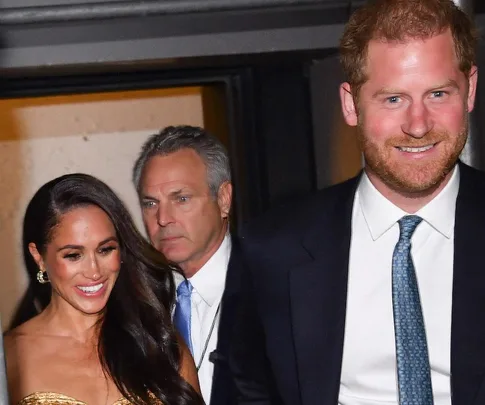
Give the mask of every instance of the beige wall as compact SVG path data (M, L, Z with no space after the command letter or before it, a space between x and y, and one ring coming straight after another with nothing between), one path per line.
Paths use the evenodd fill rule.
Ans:
M63 174L77 172L93 174L111 186L126 203L140 229L141 223L135 192L131 184L131 168L143 142L149 135L168 125L186 124L203 126L202 91L198 86L189 88L138 91L6 100L0 100L0 308L2 328L5 329L16 306L26 287L27 279L24 269L20 243L24 211L32 195L43 183Z

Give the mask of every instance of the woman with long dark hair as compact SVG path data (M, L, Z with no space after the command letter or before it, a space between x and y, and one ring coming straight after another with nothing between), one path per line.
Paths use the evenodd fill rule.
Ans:
M140 235L124 205L111 189L97 178L83 174L69 174L51 181L40 188L29 203L24 220L24 235L23 240L27 270L36 277L41 287L50 290L50 302L38 315L9 332L5 338L5 345L10 399L12 403L29 404L67 404L114 405L137 404L190 405L203 404L199 391L195 367L189 352L171 324L171 313L175 298L174 267Z

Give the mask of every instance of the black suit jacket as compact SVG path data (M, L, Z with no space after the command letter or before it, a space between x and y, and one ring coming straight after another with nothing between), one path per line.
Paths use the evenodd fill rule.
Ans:
M246 263L242 292L244 299L238 319L231 360L239 395L239 404L334 405L338 403L346 309L347 284L353 201L359 177L322 191L296 206L287 207L272 214L248 232L241 244ZM451 385L453 405L485 404L485 174L460 163L460 186L457 200L455 226L451 340Z
M216 350L209 354L209 359L214 365L214 369L210 405L235 405L235 385L229 367L229 353L233 334L232 334L239 298L240 281L242 270L242 264L238 239L233 236L232 241L231 255L227 271L225 288L221 303L221 310L218 333L218 340Z

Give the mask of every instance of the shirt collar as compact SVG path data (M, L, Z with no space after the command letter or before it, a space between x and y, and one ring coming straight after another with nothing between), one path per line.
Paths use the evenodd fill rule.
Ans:
M357 190L357 195L363 215L373 240L377 239L390 229L400 218L408 214L385 198L374 186L364 171ZM452 236L455 218L455 211L456 203L459 187L459 166L456 164L449 182L437 196L425 206L415 213L436 230L448 239Z
M215 253L211 257L189 280L195 290L201 297L205 301L207 305L211 306L216 303L221 299L224 290L227 270L232 245L230 235L226 234L221 244Z

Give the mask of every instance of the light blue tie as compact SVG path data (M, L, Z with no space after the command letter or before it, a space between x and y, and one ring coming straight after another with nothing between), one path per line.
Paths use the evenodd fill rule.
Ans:
M394 250L392 262L392 290L397 366L399 401L399 405L433 405L433 399L427 343L418 287L415 271L411 255L411 237L417 226L423 220L418 216L410 215L399 219L400 233L399 240Z
M173 319L174 324L186 343L191 353L193 354L193 351L191 337L191 295L193 288L191 284L188 280L184 280L177 288L177 300L175 309Z

